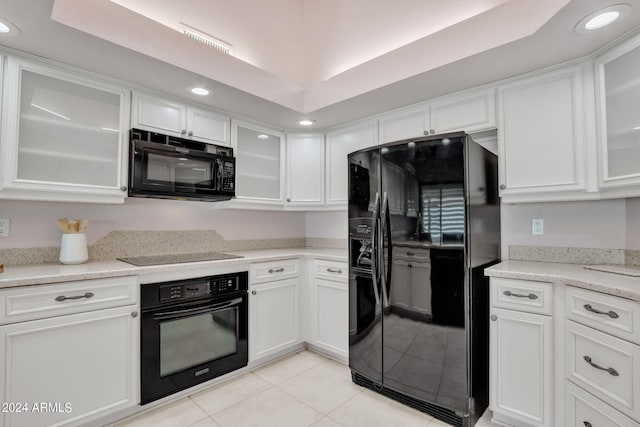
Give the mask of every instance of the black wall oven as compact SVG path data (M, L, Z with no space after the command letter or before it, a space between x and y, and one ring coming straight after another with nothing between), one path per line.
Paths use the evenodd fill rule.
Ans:
M227 373L247 365L248 357L248 272L241 272L186 280L141 285L141 404L145 404Z
M142 197L214 201L229 200L235 196L235 161L232 148L199 142L136 129L131 129L129 169L129 196Z

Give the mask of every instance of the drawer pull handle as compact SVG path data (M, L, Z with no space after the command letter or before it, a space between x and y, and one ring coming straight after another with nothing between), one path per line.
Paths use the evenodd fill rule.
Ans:
M528 295L522 294L518 294L510 292L512 291L507 290L503 292L503 294L510 297L527 298L533 300L537 299L538 297L537 295L530 293Z
M590 356L583 356L583 358L588 364L597 369L607 371L610 375L615 376L619 376L619 373L613 368L604 368L593 362Z
M280 273L285 271L286 270L282 267L275 269L270 269L267 271L271 274L276 273Z
M583 305L584 309L593 313L598 314L608 315L609 317L613 319L617 319L619 316L616 312L612 311L605 312L597 309L592 308L591 304L587 304Z
M94 294L90 292L86 292L85 294L76 296L68 297L62 295L55 298L55 301L62 302L66 300L75 300L84 298L88 299L94 296Z
M326 271L330 273L333 273L342 274L342 270L341 269L337 269L327 268Z
M413 252L409 251L405 254L408 256L413 256L416 254Z
M583 422L583 423L585 427L592 427L592 424L590 422L586 421Z

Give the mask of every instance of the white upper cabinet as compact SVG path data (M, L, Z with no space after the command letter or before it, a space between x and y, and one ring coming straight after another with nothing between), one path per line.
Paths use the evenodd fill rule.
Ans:
M188 138L211 144L230 145L230 117L203 108L199 108L144 93L133 92L132 127L143 129L179 137Z
M122 88L79 74L16 58L8 58L4 83L1 156L2 162L2 185L1 198L66 201L122 203L126 195L128 126L129 106L129 92Z
M598 137L599 159L599 184L602 190L610 190L614 188L625 189L626 191L618 195L631 197L640 195L640 35L626 41L598 57L595 61Z
M236 198L231 201L231 205L239 207L243 206L260 208L271 205L282 207L284 200L285 169L284 165L285 153L285 139L283 133L240 121L232 121L232 144L236 158Z
M378 144L378 127L376 121L355 124L349 127L343 128L326 133L326 187L327 191L326 196L327 206L331 208L346 208L347 203L348 183L348 154L358 150L374 146Z
M422 136L458 131L473 132L495 128L496 124L495 111L495 89L491 88L478 91L467 92L442 98L405 110L393 112L379 119L379 129L380 143L384 143Z
M587 151L585 133L585 123L583 73L582 65L577 65L517 80L498 87L498 104L499 116L498 131L500 190L504 202L567 200L574 198L586 198Z
M286 185L286 208L294 208L312 209L324 207L324 176L325 166L324 157L325 151L324 134L287 134L287 149L286 162L287 166Z

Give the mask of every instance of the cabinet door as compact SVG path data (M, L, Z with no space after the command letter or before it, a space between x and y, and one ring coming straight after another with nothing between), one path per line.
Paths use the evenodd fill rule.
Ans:
M379 133L380 143L386 143L411 138L418 137L429 134L429 117L428 106L423 106L418 108L390 114L379 119Z
M285 173L284 161L285 157L285 142L283 133L246 123L233 121L232 126L232 145L235 149L236 163L236 195L235 204L247 203L257 205L283 205L283 201Z
M313 299L315 303L315 344L323 348L329 352L345 360L348 358L348 284L320 279L315 279L315 294Z
M377 122L368 122L365 123L327 133L326 138L326 170L327 206L337 208L346 208L348 187L348 154L361 149L376 146L378 142Z
M397 284L391 287L389 297L390 301L390 305L401 308L406 310L410 310L411 302L411 291L410 287L411 271L410 263L400 260L393 260L392 277L392 283Z
M551 362L551 322L551 317L508 310L491 308L492 320L490 324L490 407L494 412L494 419L510 423L514 421L523 426L550 426L552 421L551 406L552 391Z
M441 133L457 131L474 132L490 129L496 127L495 112L495 89L492 88L481 92L448 97L442 99L431 103L430 108L430 124L435 133Z
M324 203L324 136L320 134L288 134L287 139L287 196L286 203L287 207L322 207Z
M584 126L582 71L581 65L550 72L503 85L498 88L500 122L498 129L500 188L504 201L526 201L562 199L568 192L584 192L586 185L585 173L586 161Z
M186 120L187 136L193 139L208 143L223 145L230 145L230 133L229 131L230 121L229 117L207 110L193 107L188 107Z
M153 131L180 137L186 137L187 128L186 127L186 105L150 95L137 92L133 92L132 127Z
M253 362L267 356L273 355L299 342L298 323L298 279L288 279L254 286L250 287L249 305L250 309L249 353L249 361Z
M127 188L120 189L126 181L126 145L128 141L127 123L129 96L126 90L76 74L13 58L9 58L7 65L2 121L2 182L3 192L0 197L40 200L123 202Z
M640 196L640 119L637 114L640 109L640 83L637 72L640 68L640 36L635 36L597 58L595 62L596 74L596 88L598 135L600 167L600 187L605 188L629 188L625 196Z
M410 278L411 300L411 311L414 312L426 315L432 315L431 300L431 283L424 278L430 278L431 266L429 263L410 263L409 267L411 271Z
M3 386L0 390L3 402L26 402L30 409L24 413L4 413L3 425L15 427L26 426L61 425L103 415L135 405L138 400L137 389L138 375L139 321L131 315L136 305L13 324L0 327L1 338L0 349L3 365L0 373ZM49 403L56 407L40 412L34 411L32 405L40 402Z

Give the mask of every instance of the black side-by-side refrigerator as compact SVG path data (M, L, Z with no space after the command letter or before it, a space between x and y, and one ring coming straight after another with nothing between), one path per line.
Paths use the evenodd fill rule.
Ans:
M489 284L483 273L484 268L500 260L500 213L498 191L497 157L463 132L400 141L352 153L349 158L349 364L354 382L424 411L450 424L467 427L474 425L488 405L489 387Z

